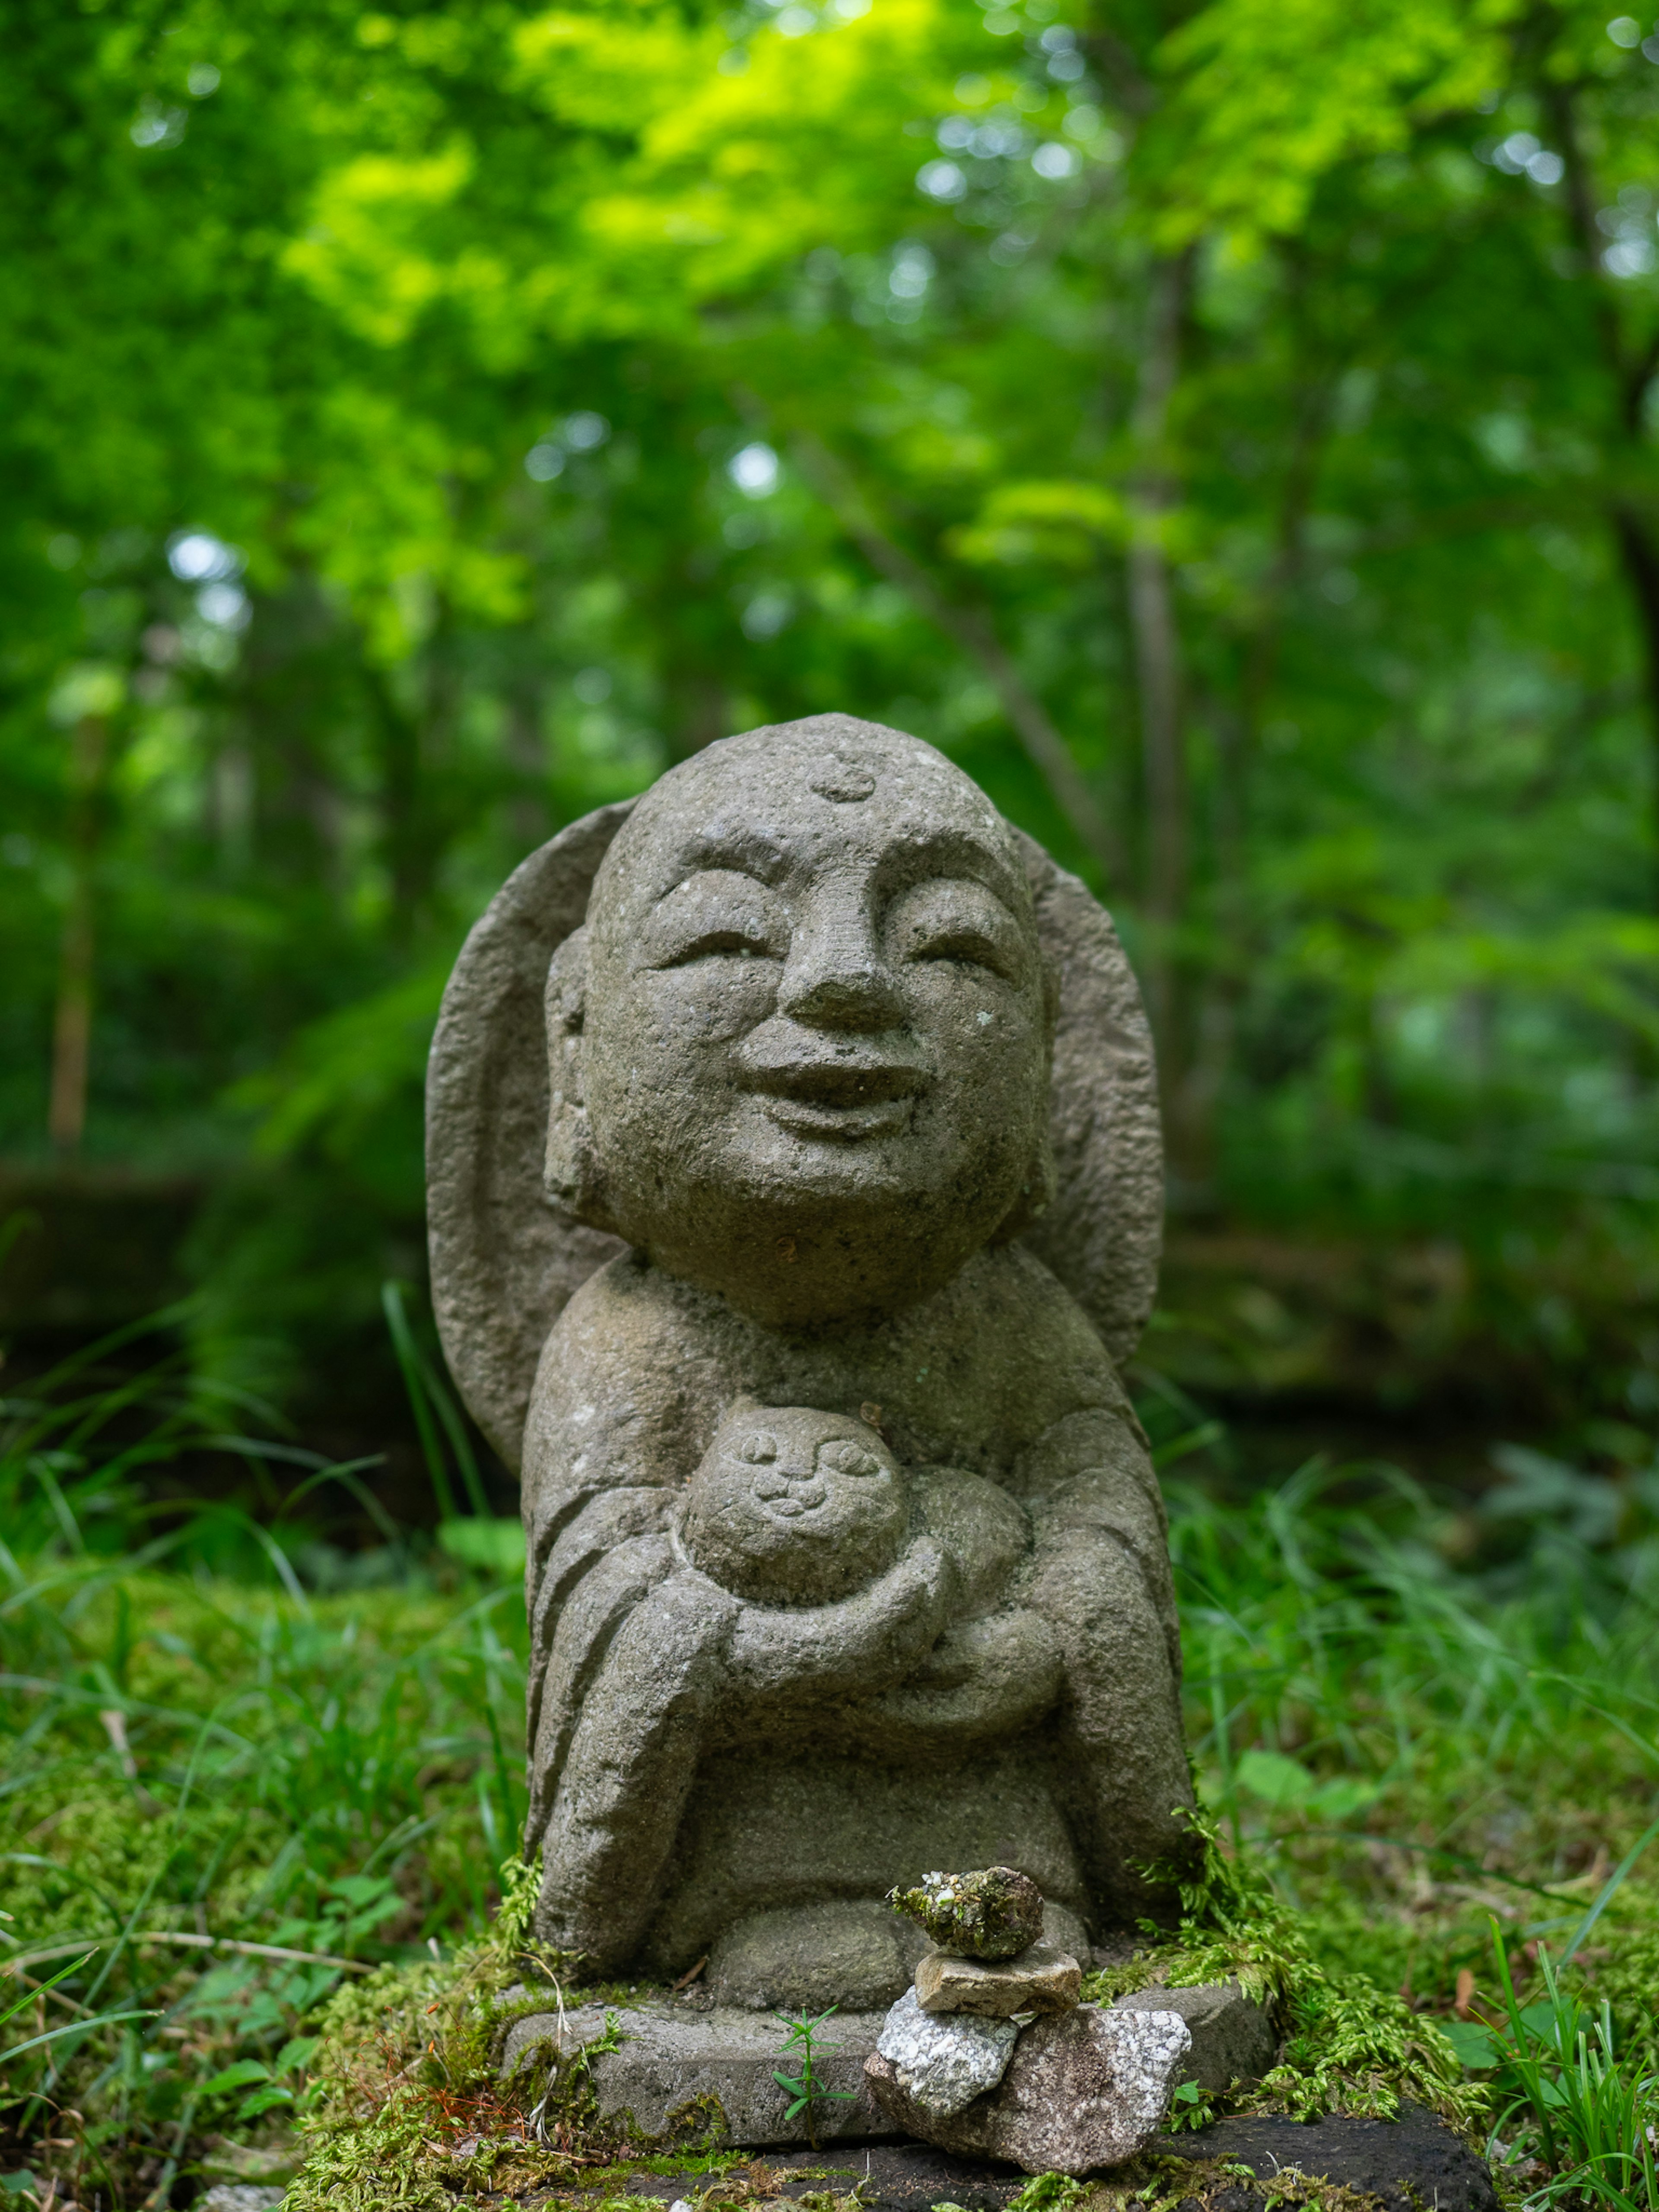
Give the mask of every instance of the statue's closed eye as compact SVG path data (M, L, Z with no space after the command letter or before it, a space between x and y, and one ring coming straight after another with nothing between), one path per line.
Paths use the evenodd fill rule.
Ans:
M822 1464L841 1474L867 1478L883 1473L882 1464L875 1456L852 1439L836 1439L821 1447L818 1457Z
M769 1464L777 1460L779 1448L776 1437L769 1432L759 1431L752 1433L739 1443L737 1448L737 1458L746 1463L755 1465Z
M967 879L946 878L926 881L901 894L890 908L884 924L890 954L897 961L914 963L947 963L961 968L986 971L1017 985L1030 964L1018 922L1005 905L984 885Z
M781 958L788 934L773 892L753 878L732 870L700 871L682 882L657 902L647 918L641 946L647 965L659 969L685 967L712 960L757 961Z

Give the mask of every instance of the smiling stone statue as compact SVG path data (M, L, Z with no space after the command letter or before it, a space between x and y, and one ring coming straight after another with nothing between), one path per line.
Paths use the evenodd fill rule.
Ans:
M677 1977L707 1954L710 1986L727 2002L884 2005L902 1990L917 1947L882 1899L939 1867L1014 1865L1048 1899L1052 1935L1077 1949L1159 1902L1146 1866L1182 1846L1190 1790L1178 1717L1176 1633L1163 1511L1147 1451L1116 1374L1152 1298L1160 1191L1150 1051L1133 982L1102 910L933 747L882 726L826 715L711 745L631 805L591 815L524 863L475 931L455 969L434 1052L428 1117L434 1299L450 1363L477 1418L523 1478L532 1626L530 1844L543 1852L539 1931L605 1971Z

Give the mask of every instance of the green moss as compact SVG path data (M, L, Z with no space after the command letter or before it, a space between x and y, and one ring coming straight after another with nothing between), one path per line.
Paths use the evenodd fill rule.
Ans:
M1037 2177L1037 2183L1056 2182L1077 2193L1044 2200L1055 2207L1076 2205L1079 2212L1171 2212L1185 2200L1202 2199L1227 2182L1262 2185L1266 2179L1241 2160L1195 2161L1164 2154L1147 2154L1114 2172L1109 2179L1085 2185L1066 2182L1058 2175ZM1380 2212L1382 2198L1294 2168L1280 2168L1267 2182L1265 2194L1269 2212Z
M1085 2193L1085 2185L1075 2179L1051 2172L1032 2176L1012 2200L1006 2212L1069 2212Z
M520 2194L526 2187L568 2182L586 2164L592 2117L585 2054L560 2086L565 2094L528 2121L502 2094L495 2073L506 2030L514 2019L548 2008L573 1960L535 1943L527 1935L537 1881L534 1869L515 1860L501 1868L503 1905L487 1937L448 1960L389 1966L339 1990L323 2010L301 2129L306 2160L284 2202L290 2212L441 2212L461 2190ZM543 1978L547 1991L524 1989L526 1978ZM605 2047L614 2047L617 2030L612 2022Z
M706 2173L719 2180L745 2156L713 2145L724 2117L713 2097L694 2098L672 2116L665 2138L634 2152L639 2132L626 2112L599 2120L590 2064L626 2037L623 2020L609 2012L604 2033L571 2057L532 2113L497 2075L507 2032L518 2019L602 2002L615 1990L574 1984L575 1958L537 1943L530 1933L538 1872L514 1859L501 1868L502 1905L487 1937L447 1960L388 1966L337 1992L323 2010L301 2129L306 2160L285 2200L285 2212L447 2212L457 2195L577 2191L588 2212L647 2205L662 2212L659 2201L629 2193L642 2175Z
M916 1921L934 1945L947 1952L983 1960L1006 1960L1016 1956L1040 1936L1042 1923L1042 1896L1029 1877L1015 1869L999 1866L969 1872L928 1875L921 1885L908 1889L893 1888L885 1899L891 1909Z
M1650 2063L1659 2063L1659 1928L1624 1937L1598 1954L1589 1975L1589 1996L1597 2003L1605 2001L1610 2006L1625 2047L1642 2051Z
M1229 2100L1234 2110L1281 2112L1302 2120L1335 2112L1393 2119L1404 2100L1425 2106L1462 2130L1472 2128L1486 2109L1486 2090L1465 2082L1456 2055L1442 2031L1362 1972L1333 1971L1320 1960L1302 1919L1279 1901L1258 1870L1225 1857L1213 1825L1197 1813L1190 1817L1198 1847L1188 1863L1160 1865L1147 1871L1177 1890L1182 1910L1174 1936L1143 1922L1151 1942L1129 1961L1085 1978L1084 1996L1104 2002L1138 1989L1237 1982L1248 1997L1267 2008L1284 2037L1279 2063L1258 2087Z

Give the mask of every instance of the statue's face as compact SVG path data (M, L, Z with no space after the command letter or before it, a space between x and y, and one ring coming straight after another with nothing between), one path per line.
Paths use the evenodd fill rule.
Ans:
M597 880L589 915L589 975L580 1060L608 1222L665 1267L770 1322L803 1325L877 1311L919 1297L948 1278L1018 1205L1039 1155L1047 1107L1049 1022L1029 890L1005 825L975 786L930 748L869 727L830 754L808 734L758 735L713 748L654 787L618 835Z

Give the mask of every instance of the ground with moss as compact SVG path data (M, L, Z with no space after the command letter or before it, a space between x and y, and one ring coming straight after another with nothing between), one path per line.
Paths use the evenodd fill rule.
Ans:
M215 2179L291 2180L309 2148L295 2212L325 2195L365 2212L501 2194L626 2194L649 2174L573 2111L518 2114L497 2095L482 2022L515 1984L560 1977L568 2002L584 1995L567 1961L532 1958L494 1869L510 1864L522 1812L523 1615L518 1588L435 1556L404 1558L396 1583L349 1592L179 1571L131 1537L100 1551L97 1491L63 1489L82 1541L44 1534L27 1553L0 1553L6 1850L0 1862L0 1943L23 2002L8 2045L54 2034L7 2064L0 2184L18 2203L107 2212L188 2200ZM1186 1651L1188 1735L1209 1832L1182 1929L1091 1985L1102 1996L1139 1980L1237 1978L1281 2008L1284 2062L1261 2094L1284 2111L1383 2111L1401 2093L1480 2129L1498 2118L1519 2078L1492 2037L1503 2000L1493 1925L1522 2008L1541 2003L1543 1961L1572 1952L1566 1986L1590 2036L1605 1999L1624 2077L1651 2074L1659 1972L1655 1560L1638 1543L1595 1548L1540 1521L1528 1548L1474 1572L1439 1549L1441 1509L1395 1479L1315 1470L1234 1503L1214 1483L1169 1484ZM712 2157L700 2196L740 2168Z

